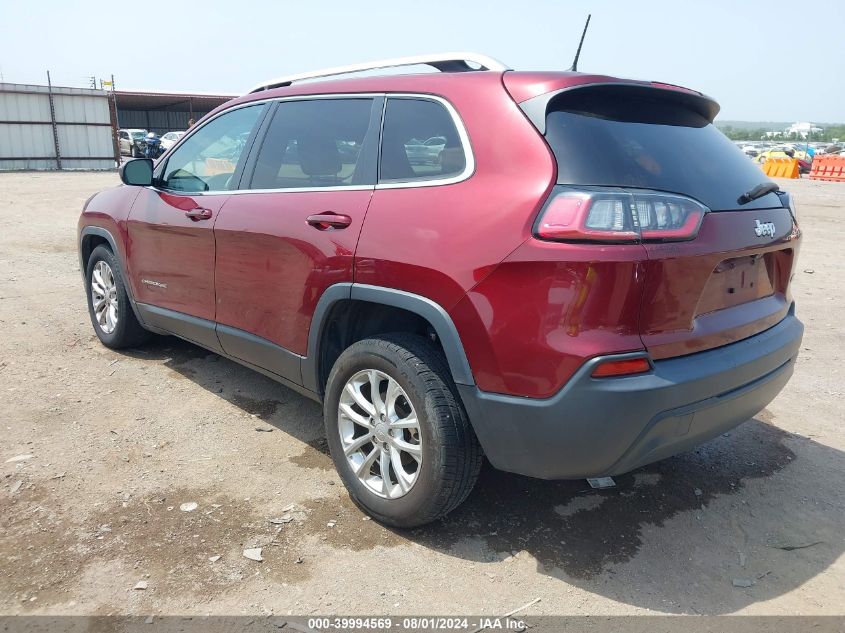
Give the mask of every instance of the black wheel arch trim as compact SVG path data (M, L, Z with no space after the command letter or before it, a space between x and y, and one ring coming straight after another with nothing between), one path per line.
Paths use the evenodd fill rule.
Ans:
M120 266L123 277L123 286L129 300L129 303L137 319L142 326L147 327L141 315L132 292L131 286L129 282L127 268L120 251L117 246L117 242L111 232L104 228L96 226L85 226L79 233L79 238L78 251L80 266L80 271L87 289L87 262L83 257L83 250L82 246L86 237L95 236L104 238L107 242L112 252L117 259Z
M325 290L316 306L309 331L307 355L302 361L302 372L303 386L311 391L321 393L324 386L319 384L320 369L319 364L319 354L321 338L326 324L326 320L332 306L339 301L351 299L400 308L416 314L428 321L434 329L442 346L454 381L458 384L473 386L475 383L467 357L457 330L451 318L442 306L423 296L400 290L365 284L351 283L340 283L331 286Z
M301 375L303 386L312 391L322 394L324 386L319 384L319 353L321 340L325 327L328 314L333 305L337 302L350 299L352 283L346 282L332 285L325 290L319 299L312 317L308 338L306 354L301 363Z
M84 279L86 274L87 261L84 260L82 247L86 237L93 236L103 237L109 244L112 251L119 259L121 257L117 247L116 241L111 233L106 229L96 226L85 226L79 233L78 253L81 273ZM121 265L124 270L126 269L121 260Z

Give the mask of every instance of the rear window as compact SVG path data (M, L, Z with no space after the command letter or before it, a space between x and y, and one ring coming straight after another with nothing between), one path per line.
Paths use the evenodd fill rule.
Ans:
M379 182L388 183L433 180L455 177L463 173L466 167L466 158L459 134L451 115L443 105L433 100L408 98L389 98L384 117Z
M666 103L657 98L633 97L607 91L587 89L564 94L550 104L547 114L546 138L557 159L559 184L629 187L660 190L687 195L705 204L712 210L768 208L782 206L776 194L770 194L739 207L737 198L767 179L759 168L705 117L673 103Z

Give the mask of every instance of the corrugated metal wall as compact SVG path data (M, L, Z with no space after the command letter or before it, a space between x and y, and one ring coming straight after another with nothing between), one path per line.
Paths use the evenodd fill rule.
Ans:
M145 129L161 135L171 131L182 131L187 130L189 118L193 117L195 122L205 115L208 111L194 111L193 114L183 111L143 110L125 110L120 108L118 102L118 121L122 129Z
M42 169L59 169L51 114L49 89L45 86L0 83L0 170ZM61 169L111 169L115 168L113 137L108 95L102 91L86 89L53 87L52 92Z

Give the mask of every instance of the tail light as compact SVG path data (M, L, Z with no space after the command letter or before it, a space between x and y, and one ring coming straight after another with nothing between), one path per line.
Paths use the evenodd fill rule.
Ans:
M704 216L710 209L693 199L680 195L653 191L626 189L592 190L558 187L552 193L535 226L535 235L543 239L563 241L633 242L640 241L681 241L695 239Z

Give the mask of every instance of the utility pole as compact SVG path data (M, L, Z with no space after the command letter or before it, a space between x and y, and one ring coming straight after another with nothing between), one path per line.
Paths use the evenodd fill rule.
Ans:
M112 125L113 143L113 148L116 167L119 167L121 162L121 158L119 146L118 133L119 127L114 80L114 76L112 73L110 84L111 89L108 95L108 100L110 115L110 120ZM101 87L103 82L101 81Z
M47 71L49 105L53 135L57 168L58 170L62 170L62 163L59 143L58 132L55 110L50 71Z

